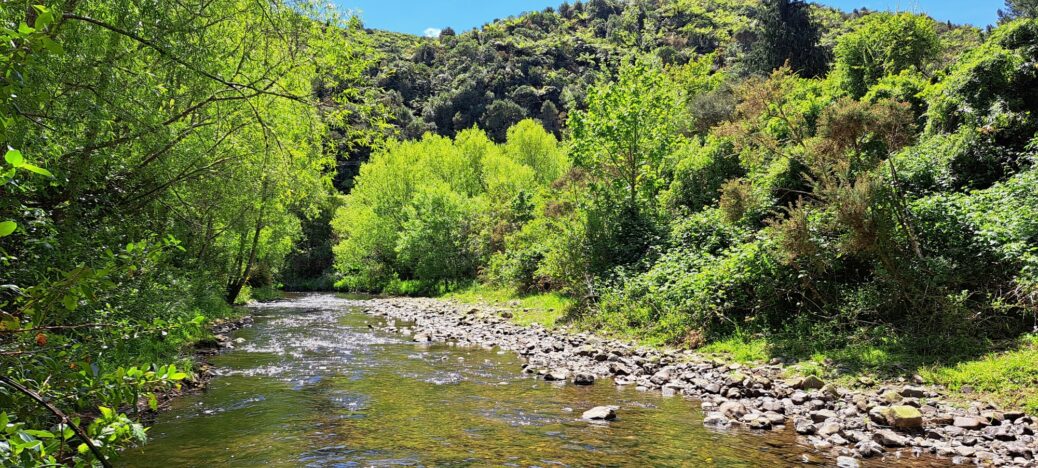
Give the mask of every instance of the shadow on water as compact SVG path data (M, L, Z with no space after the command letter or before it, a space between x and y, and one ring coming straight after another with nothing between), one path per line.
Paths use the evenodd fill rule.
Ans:
M220 372L206 393L177 399L172 410L161 415L149 434L151 441L145 447L124 453L122 466L384 466L388 465L611 466L786 466L800 463L808 448L798 445L791 430L764 434L738 430L719 432L704 428L697 402L613 385L607 381L588 387L549 383L520 374L521 361L511 353L443 344L414 344L403 337L369 329L379 319L362 314L356 300L315 293L255 307L256 326L236 333L246 341L235 350L214 358ZM608 404L621 406L618 421L597 425L577 419L584 409Z

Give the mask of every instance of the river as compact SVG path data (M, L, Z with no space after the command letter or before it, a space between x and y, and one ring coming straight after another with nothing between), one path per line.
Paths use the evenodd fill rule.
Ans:
M832 463L798 444L792 430L763 433L738 429L721 431L705 428L697 401L612 385L607 379L585 387L543 381L520 372L522 361L514 354L493 349L467 348L439 343L413 343L408 337L377 330L380 319L363 313L360 302L331 295L311 294L253 307L255 326L235 332L244 342L212 359L218 370L206 392L174 400L172 409L159 415L145 447L124 452L118 464L131 467L230 466L604 466L785 466L805 463ZM580 420L581 412L597 405L619 405L618 419L607 424Z

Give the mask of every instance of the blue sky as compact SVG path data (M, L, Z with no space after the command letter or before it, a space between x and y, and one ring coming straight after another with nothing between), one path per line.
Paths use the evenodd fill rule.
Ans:
M459 32L471 29L496 19L560 4L562 0L332 0L340 10L359 10L366 27L416 34L431 33L448 25ZM821 3L848 10L863 6L872 9L885 9L924 12L941 21L949 20L955 23L967 23L983 27L996 21L996 10L1004 5L1003 0L820 0Z

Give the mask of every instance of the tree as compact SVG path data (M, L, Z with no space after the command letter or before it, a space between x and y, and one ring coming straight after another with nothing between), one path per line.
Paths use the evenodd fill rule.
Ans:
M542 104L540 111L539 120L545 129L558 137L561 131L560 116L558 109L554 102L547 100Z
M637 212L642 206L653 203L658 189L658 178L664 158L670 153L678 140L675 130L680 107L679 95L657 65L645 63L623 65L616 81L598 84L588 92L587 110L571 112L568 123L573 133L573 158L575 163L588 168L603 187L618 195L616 201Z
M1000 9L998 13L1001 22L1006 22L1021 18L1038 18L1038 0L1005 0L1005 9Z
M840 38L835 49L835 68L843 88L855 98L863 97L870 87L877 83L885 76L898 74L909 69L924 71L927 65L940 52L940 42L934 21L928 17L907 13L894 14L888 13L875 13L862 17L855 25L855 29Z
M555 137L549 133L536 121L532 119L525 119L507 130L507 143L504 147L507 155L513 160L534 170L538 181L543 185L547 185L553 182L563 175L569 168L569 162L560 148Z
M526 117L526 110L508 98L502 100L497 100L490 104L480 119L481 126L490 136L495 142L503 142L506 137L507 131L510 127Z
M778 68L788 64L792 70L805 77L814 77L824 75L827 69L828 59L826 52L819 44L821 33L810 17L809 5L801 0L765 0L761 20L761 29L748 58L750 70L757 74L766 75Z
M470 201L443 183L422 185L417 191L412 201L405 209L405 219L396 247L400 260L412 269L417 279L432 282L443 281L445 288L451 281L471 276L475 263L475 256L467 244L473 221L474 210Z

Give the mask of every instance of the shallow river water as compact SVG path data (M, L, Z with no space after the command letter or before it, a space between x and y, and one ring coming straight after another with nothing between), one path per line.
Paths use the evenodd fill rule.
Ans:
M613 385L607 379L587 387L547 382L520 373L520 358L498 350L412 343L406 336L369 329L383 319L363 314L355 302L330 295L299 295L285 301L254 307L255 326L235 332L246 342L212 359L219 372L205 393L179 398L170 411L162 413L149 432L149 445L125 452L119 461L121 466L158 467L199 466L676 466L787 466L801 464L810 449L797 444L791 430L763 434L739 430L717 431L704 428L698 402ZM582 411L598 405L620 405L616 421L600 424L579 420ZM812 456L812 461L830 465L834 461ZM916 466L937 462L911 461ZM890 458L876 466L892 464Z

